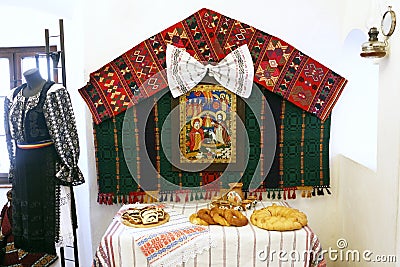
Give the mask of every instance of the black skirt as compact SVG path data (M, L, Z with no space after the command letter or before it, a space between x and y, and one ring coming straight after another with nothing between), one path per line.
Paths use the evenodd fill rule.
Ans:
M27 252L38 253L46 253L56 255L55 244L59 228L59 217L58 206L59 197L57 197L57 182L55 176L57 155L53 144L44 147L27 149L17 148L16 153L15 179L13 180L12 199L12 212L13 216L12 229L14 237L15 247L23 250Z

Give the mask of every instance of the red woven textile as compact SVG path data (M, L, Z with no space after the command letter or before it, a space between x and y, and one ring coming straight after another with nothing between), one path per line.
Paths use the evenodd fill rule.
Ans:
M323 120L327 118L348 80L279 38L263 32L251 26L208 9L201 9L192 15L159 33L147 39L91 74L89 81L79 92L87 104L93 116L93 120L97 124L122 112L128 107L168 87L165 69L165 52L167 43L185 48L187 52L200 61L218 62L233 50L242 45L247 44L251 53L254 64L254 82L266 89L278 94L302 109L312 113Z

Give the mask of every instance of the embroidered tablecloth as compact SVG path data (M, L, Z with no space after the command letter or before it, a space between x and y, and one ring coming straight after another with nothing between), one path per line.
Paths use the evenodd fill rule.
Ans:
M327 266L322 254L322 249L317 237L310 227L306 226L299 230L286 232L268 231L260 229L250 223L246 226L242 227L236 227L208 226L211 238L214 242L214 246L208 250L189 259L184 266L239 266L243 267L250 266L315 266L320 267ZM97 249L93 262L93 266L97 267L104 266L112 267L135 266L149 266L147 259L135 241L135 236L129 228L121 223L118 214L127 207L123 206L112 221L105 233ZM206 205L203 201L196 204L190 203L180 205L173 203L167 204L168 208L178 213L185 215L187 219L192 213ZM267 206L273 203L265 201L257 204L257 209ZM246 215L249 219L253 211L246 211ZM287 205L287 202L273 202L279 205Z

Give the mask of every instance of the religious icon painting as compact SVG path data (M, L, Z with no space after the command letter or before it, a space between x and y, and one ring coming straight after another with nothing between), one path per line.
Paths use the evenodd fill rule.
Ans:
M236 163L236 110L236 95L227 91L224 87L217 85L199 85L186 94L181 96L179 100L180 116L180 159L181 163L187 163L193 161L200 163Z

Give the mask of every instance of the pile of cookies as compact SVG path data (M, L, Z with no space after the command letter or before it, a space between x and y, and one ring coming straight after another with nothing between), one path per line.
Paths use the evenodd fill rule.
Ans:
M168 221L169 217L168 213L165 212L161 207L153 206L146 206L142 208L129 208L121 215L122 223L128 226L137 227L150 227L154 226L159 225Z
M229 191L229 192L219 197L214 197L209 205L211 207L209 208L218 207L224 209L232 209L236 210L241 211L249 210L255 208L258 201L257 197L255 196L250 196L245 199L242 194L240 194L235 191Z

